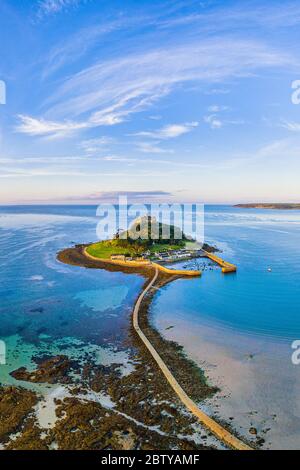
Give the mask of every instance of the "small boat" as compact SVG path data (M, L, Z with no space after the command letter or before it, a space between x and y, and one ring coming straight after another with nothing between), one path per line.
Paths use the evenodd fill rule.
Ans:
M272 272L272 268L268 268L268 272Z

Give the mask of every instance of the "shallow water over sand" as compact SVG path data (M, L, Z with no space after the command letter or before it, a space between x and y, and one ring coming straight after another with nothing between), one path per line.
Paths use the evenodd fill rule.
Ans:
M0 383L15 383L8 373L21 366L33 368L32 357L47 354L68 354L71 358L84 360L88 355L94 362L96 354L104 359L108 354L111 362L126 362L126 347L123 343L127 336L128 320L135 297L143 282L140 277L64 265L56 261L56 255L59 250L75 243L92 241L96 239L96 226L95 209L77 208L0 208L0 259L1 263L0 276L1 280L0 289L1 302L0 307L1 324L0 329L0 339L6 342L7 354L7 365L0 368ZM121 350L125 355L121 358L118 354ZM110 353L105 355L105 348Z

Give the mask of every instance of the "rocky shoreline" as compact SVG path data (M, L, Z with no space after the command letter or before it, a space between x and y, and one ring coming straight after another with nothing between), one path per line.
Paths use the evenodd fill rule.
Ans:
M67 356L33 358L37 365L36 370L30 372L23 367L11 373L15 379L35 384L54 384L64 387L65 393L61 398L54 398L55 422L46 429L41 428L36 411L37 403L41 398L36 392L14 387L0 389L0 441L5 449L139 449L151 450L184 449L186 450L220 448L220 444L200 426L196 418L184 408L158 369L151 356L140 341L129 320L127 341L125 346L130 352L130 358L134 366L133 371L125 375L121 373L120 364L113 364L109 366L97 365L88 361L82 366L71 362ZM176 343L165 340L151 325L149 318L149 310L153 297L158 289L181 276L161 273L155 286L147 295L140 310L140 322L142 329L155 347L160 350L162 357L183 388L194 400L199 401L211 396L218 390L208 384L202 371L184 355L182 348ZM83 253L84 244L64 250L58 254L58 260L64 263L92 269L103 269L128 273L137 273L143 276L146 284L153 271L151 267L135 268L120 267L86 258ZM7 400L18 404L11 420L6 412Z

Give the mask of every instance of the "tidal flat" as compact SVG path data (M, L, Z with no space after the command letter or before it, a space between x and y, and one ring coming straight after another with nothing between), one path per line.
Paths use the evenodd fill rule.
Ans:
M166 433L165 426L181 415L186 422L188 415L173 395L166 395L165 382L129 337L133 304L147 279L139 274L85 268L56 261L57 253L66 247L94 240L96 222L94 207L48 207L24 208L0 208L1 281L0 290L1 338L7 345L7 364L0 369L1 395L1 423L6 426L1 435L1 448L64 448L72 445L76 448L121 448L127 430L132 438L126 440L126 446L137 449L145 445L178 448L179 440L191 446L224 448L197 423L190 421L182 427L180 433ZM223 276L218 269L207 266L201 279L178 279L155 291L149 313L150 326L165 339L183 346L182 352L206 373L208 387L220 390L200 402L202 407L254 442L263 439L262 448L296 448L299 442L298 368L291 363L291 342L300 337L299 310L299 238L300 216L297 211L249 210L213 205L205 210L207 240L222 249L224 258L238 264L238 274L229 277ZM72 367L66 369L65 384L18 380L10 374L23 366L32 378L43 364L48 367L60 364L61 356L67 356ZM97 426L101 416L102 421L114 415L112 433ZM125 392L137 402L130 405L131 414L125 411ZM153 392L152 380L161 390L161 399ZM10 399L16 411L12 418L4 413L11 408ZM112 380L124 393L110 390ZM67 440L69 432L82 438ZM94 421L88 417L97 410ZM93 435L95 439L87 440L87 434ZM151 384L145 391L144 383Z
M127 331L120 351L116 348L97 348L93 349L65 338L63 343L49 344L44 334L44 354L37 355L32 348L28 353L29 367L21 366L7 374L10 386L1 388L3 408L0 412L1 418L1 441L3 449L186 449L199 449L222 448L221 444L201 427L195 418L181 404L136 336L132 328L130 315L128 315ZM148 310L152 297L160 287L171 281L169 276L161 274L157 284L146 300L141 311L141 322L152 343L163 352L163 356L189 394L197 401L214 394L216 389L208 384L202 372L184 354L177 344L164 340L151 326L148 320ZM81 258L81 247L59 253L59 261L95 269L95 262ZM7 404L16 405L14 414L11 418ZM64 354L51 356L55 350L64 350ZM86 297L77 296L77 300L86 304ZM95 299L93 295L89 307L95 308ZM147 269L141 274L146 281L148 274ZM104 359L105 355L110 355L110 362ZM96 361L96 351L100 356L100 361ZM116 307L114 298L112 304Z

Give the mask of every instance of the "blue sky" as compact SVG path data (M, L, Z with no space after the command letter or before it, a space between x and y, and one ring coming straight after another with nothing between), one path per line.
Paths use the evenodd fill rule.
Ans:
M96 203L101 199L110 199L120 192L149 200L155 199L184 202L224 203L262 201L299 201L300 145L300 106L292 103L292 82L300 79L300 1L186 1L18 0L0 0L0 29L1 47L0 78L7 86L6 104L0 106L0 203L37 203L41 202L66 203Z

